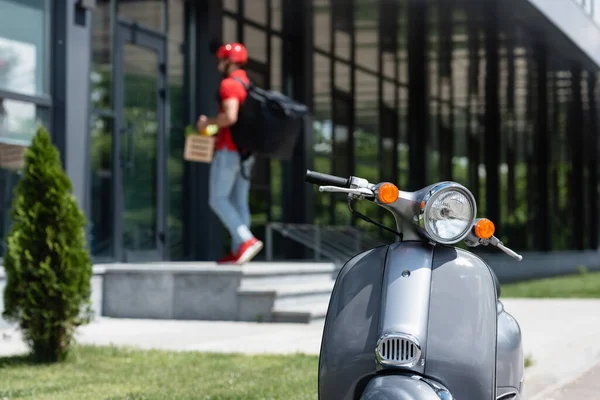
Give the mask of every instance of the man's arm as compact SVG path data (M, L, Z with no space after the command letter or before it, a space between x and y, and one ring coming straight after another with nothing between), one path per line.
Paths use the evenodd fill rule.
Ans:
M207 125L217 125L220 127L228 127L236 123L238 118L239 104L239 100L235 98L230 98L222 102L223 111L215 117L210 117L207 121Z

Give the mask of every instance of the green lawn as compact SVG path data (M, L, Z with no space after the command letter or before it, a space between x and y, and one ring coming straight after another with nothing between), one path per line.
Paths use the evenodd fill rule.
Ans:
M583 272L579 274L545 279L536 280L504 285L502 287L502 297L507 298L587 298L600 298L600 272L591 273Z
M192 352L140 351L108 347L77 346L67 362L57 365L33 365L24 357L0 358L0 399L63 399L67 400L80 399L211 399L316 399L318 358L314 356L299 355L289 356L258 356L220 355Z

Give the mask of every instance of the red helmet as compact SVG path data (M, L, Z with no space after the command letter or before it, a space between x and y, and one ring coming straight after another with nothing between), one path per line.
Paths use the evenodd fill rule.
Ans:
M226 59L233 63L243 65L247 63L248 57L247 49L243 45L239 43L229 43L221 46L217 51L216 55L218 59Z

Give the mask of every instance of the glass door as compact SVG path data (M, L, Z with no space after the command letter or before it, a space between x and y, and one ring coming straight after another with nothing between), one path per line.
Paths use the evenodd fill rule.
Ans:
M115 69L117 124L113 150L120 157L115 157L117 175L115 192L116 210L115 230L117 257L124 262L135 262L154 261L166 259L166 237L165 233L166 221L166 145L167 141L166 118L165 37L130 23L120 22L117 37L117 45Z

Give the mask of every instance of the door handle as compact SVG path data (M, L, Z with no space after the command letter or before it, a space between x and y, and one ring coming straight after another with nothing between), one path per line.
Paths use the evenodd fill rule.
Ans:
M133 134L134 130L133 128L133 124L130 124L130 125L128 129L128 155L127 168L131 170L133 170L134 166L134 151Z
M127 134L127 146L126 157L121 151L121 167L123 168L132 169L134 165L133 156L133 124L127 120L126 127L121 129L121 134Z

